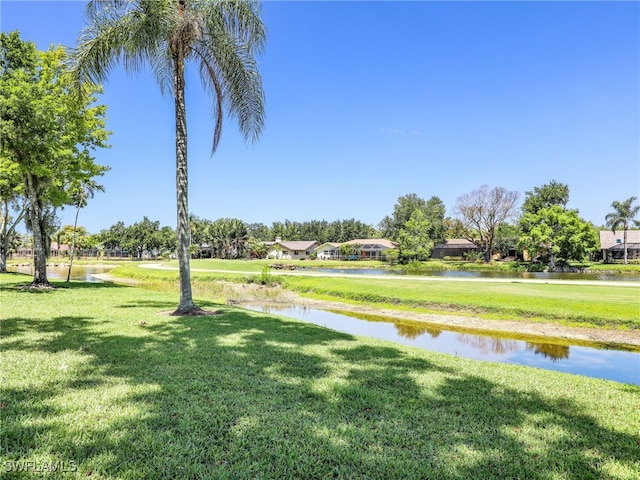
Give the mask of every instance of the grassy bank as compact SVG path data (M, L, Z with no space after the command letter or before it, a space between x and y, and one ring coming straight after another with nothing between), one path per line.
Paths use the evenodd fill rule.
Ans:
M640 306L640 287L612 287L589 285L538 284L518 282L506 283L409 280L350 278L291 277L286 279L287 287L302 292L310 293L326 298L344 299L365 303L381 304L388 308L400 307L478 315L487 318L545 321L577 326L635 329L640 329L638 310Z
M568 325L607 328L640 329L638 310L640 306L640 287L603 286L589 285L538 284L519 282L504 283L401 279L393 278L349 278L298 276L278 276L272 273L272 277L289 289L318 298L374 304L393 309L416 309L420 311L443 312L474 315L486 318L553 322ZM154 285L159 290L171 291L177 287L178 271L142 269L136 263L115 270L113 274L144 280ZM194 289L211 298L221 298L214 292L221 289L215 286L215 280L246 281L247 276L237 272L218 273L197 271L207 265L195 261L192 276Z
M291 320L219 305L205 305L221 312L216 317L178 318L159 314L176 307L178 297L136 288L104 284L70 283L50 292L32 292L13 289L15 282L27 283L28 277L1 274L2 336L2 459L6 478L31 476L14 472L19 467L65 462L74 478L464 478L637 478L640 474L640 436L639 387L529 368L472 361L343 334Z

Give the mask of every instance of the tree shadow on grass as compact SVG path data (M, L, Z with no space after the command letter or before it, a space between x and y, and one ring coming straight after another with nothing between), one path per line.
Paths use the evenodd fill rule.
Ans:
M52 288L28 288L31 282L19 283L12 283L2 287L5 289L27 294L47 294L54 293L58 290L91 289L95 290L112 289L129 289L133 286L120 284L104 282L85 282L75 281L67 282L60 280L50 280L50 284Z
M88 329L93 323L94 317L78 316L59 316L43 321L29 318L11 317L2 319L0 334L3 350L56 352L66 349L81 349L84 339L91 337ZM29 335L34 331L39 333L35 336Z
M395 346L382 341L356 340L353 336L304 323L221 306L223 314L217 317L156 317L145 327L115 324L111 329L103 329L104 318L60 316L49 322L19 317L9 319L9 336L3 338L3 355L9 364L10 381L2 386L4 455L9 460L40 458L78 462L77 477L112 478L513 478L623 478L623 473L640 472L638 436L606 427L586 410L579 393L551 394L518 377L525 369L500 365L505 377L467 373L478 363ZM42 368L41 382L16 379L18 363L26 370ZM619 398L627 400L640 390L619 385ZM153 297L148 302L138 299L141 309L156 308ZM594 382L575 377L575 390ZM70 366L65 371L56 367L63 360Z

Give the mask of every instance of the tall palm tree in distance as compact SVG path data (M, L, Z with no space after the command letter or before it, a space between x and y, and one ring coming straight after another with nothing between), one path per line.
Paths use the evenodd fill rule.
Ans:
M176 139L176 176L178 252L180 279L180 300L176 315L201 314L192 299L190 279L190 233L188 219L187 134L185 99L185 68L189 63L197 66L203 86L212 99L214 123L212 156L218 146L224 114L236 119L240 130L246 140L256 141L264 125L264 97L261 78L258 71L256 57L263 49L266 38L265 28L261 19L260 4L253 0L95 0L88 2L87 13L89 24L81 33L78 44L73 53L72 69L80 85L85 82L102 83L114 66L120 61L128 72L137 70L147 63L151 66L162 93L172 92L175 105Z
M69 254L69 266L66 281L69 282L74 258L77 230L77 223L80 209L86 207L90 198L93 198L96 190L104 192L104 187L90 179L76 185L72 188L71 197L73 204L76 208L75 221L74 219L72 242Z
M622 202L614 201L612 204L614 211L605 216L606 226L611 229L614 234L616 230L623 229L624 264L628 264L627 243L627 232L633 219L640 213L640 205L632 205L638 197L631 197Z

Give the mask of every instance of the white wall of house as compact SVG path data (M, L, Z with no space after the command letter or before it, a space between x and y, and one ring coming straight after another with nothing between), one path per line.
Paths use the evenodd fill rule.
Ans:
M334 246L328 243L319 246L315 251L319 260L334 260L338 259L340 255L338 246Z
M295 260L308 259L314 251L316 246L317 246L317 242L312 242L314 243L306 246L307 248L303 249L289 248L286 243L286 242L278 243L279 249L274 248L268 252L268 258L280 259L285 260ZM297 242L291 242L295 244Z

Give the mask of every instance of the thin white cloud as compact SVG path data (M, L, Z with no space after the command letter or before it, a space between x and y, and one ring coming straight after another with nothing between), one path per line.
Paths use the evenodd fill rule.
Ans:
M405 131L401 129L395 128L381 127L380 130L382 133L396 135L405 135Z
M417 130L413 129L409 130L407 134L407 130L397 128L381 127L380 132L390 135L399 135L404 136L406 135L417 136L421 135L421 132Z

